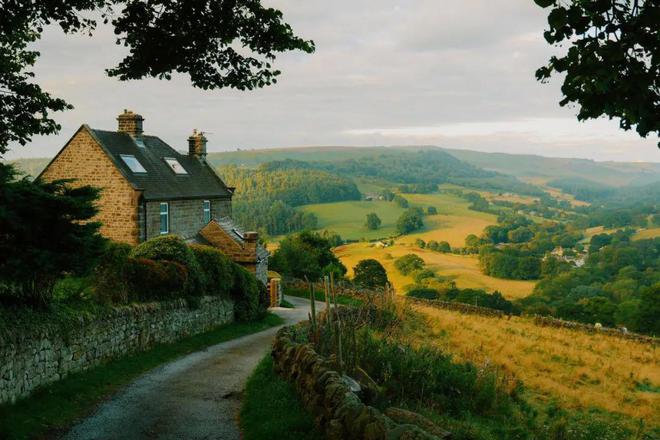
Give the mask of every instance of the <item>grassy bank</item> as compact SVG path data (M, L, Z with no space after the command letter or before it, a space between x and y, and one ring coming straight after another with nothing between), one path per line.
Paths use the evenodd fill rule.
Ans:
M273 372L273 364L271 356L267 355L259 364L247 382L240 417L240 425L244 440L264 440L289 438L303 440L323 439L316 429L311 415L306 412L291 385L284 381Z
M51 438L67 429L73 422L87 414L103 399L142 374L164 363L215 344L258 332L282 324L283 320L276 315L268 314L262 321L247 323L236 323L222 326L208 332L186 338L172 344L160 344L148 351L109 362L84 372L73 374L58 382L39 389L31 396L12 405L0 406L0 439Z

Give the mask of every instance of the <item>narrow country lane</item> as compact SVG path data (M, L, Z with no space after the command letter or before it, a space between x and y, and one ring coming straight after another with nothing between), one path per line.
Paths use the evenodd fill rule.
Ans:
M273 338L279 327L215 345L152 370L129 385L106 402L100 405L94 414L82 421L62 438L69 440L134 439L206 439L210 440L240 439L237 417L240 407L241 393L247 379L261 358L269 351ZM295 309L277 308L271 310L291 324L307 319L309 310L309 300L287 297L288 301L295 305ZM323 307L323 303L317 303L318 309Z

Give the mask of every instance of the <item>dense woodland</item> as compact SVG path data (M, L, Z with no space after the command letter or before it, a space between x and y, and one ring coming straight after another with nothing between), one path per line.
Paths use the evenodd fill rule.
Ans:
M309 168L304 163L284 162L263 163L256 169L240 168L236 166L220 167L219 172L227 184L236 188L233 206L233 217L243 228L258 230L269 235L279 235L297 231L316 229L318 219L312 214L299 211L293 208L306 204L325 203L348 200L359 200L361 195L355 184L348 179L322 171Z

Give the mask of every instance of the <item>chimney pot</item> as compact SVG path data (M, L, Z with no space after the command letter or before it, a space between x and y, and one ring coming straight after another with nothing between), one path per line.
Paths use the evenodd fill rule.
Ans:
M188 145L189 147L188 152L190 157L195 157L202 160L206 160L207 149L206 148L207 142L207 138L205 137L203 132L198 132L197 129L194 129L192 135L188 139Z
M143 124L144 118L140 115L133 112L127 109L124 109L124 112L117 117L118 125L118 131L130 134L132 136L140 136L143 132Z

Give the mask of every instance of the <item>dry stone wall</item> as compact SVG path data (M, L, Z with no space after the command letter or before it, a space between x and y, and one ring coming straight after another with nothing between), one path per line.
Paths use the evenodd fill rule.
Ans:
M365 405L349 387L338 372L333 370L331 364L314 350L310 344L298 343L296 337L303 327L295 326L282 328L277 334L272 353L276 373L293 384L305 407L315 417L315 422L329 440L424 440L447 438L447 435L439 436L433 435L413 424L398 423L371 406Z
M77 325L65 329L60 326L46 325L23 329L14 329L11 334L0 335L0 403L13 402L22 397L26 397L36 388L59 380L74 372L82 371L108 360L122 357L128 354L146 350L159 343L173 342L187 336L210 330L215 327L233 321L233 302L219 297L202 297L198 307L190 308L185 300L157 303L139 304L113 308L104 315L86 319L81 318Z

